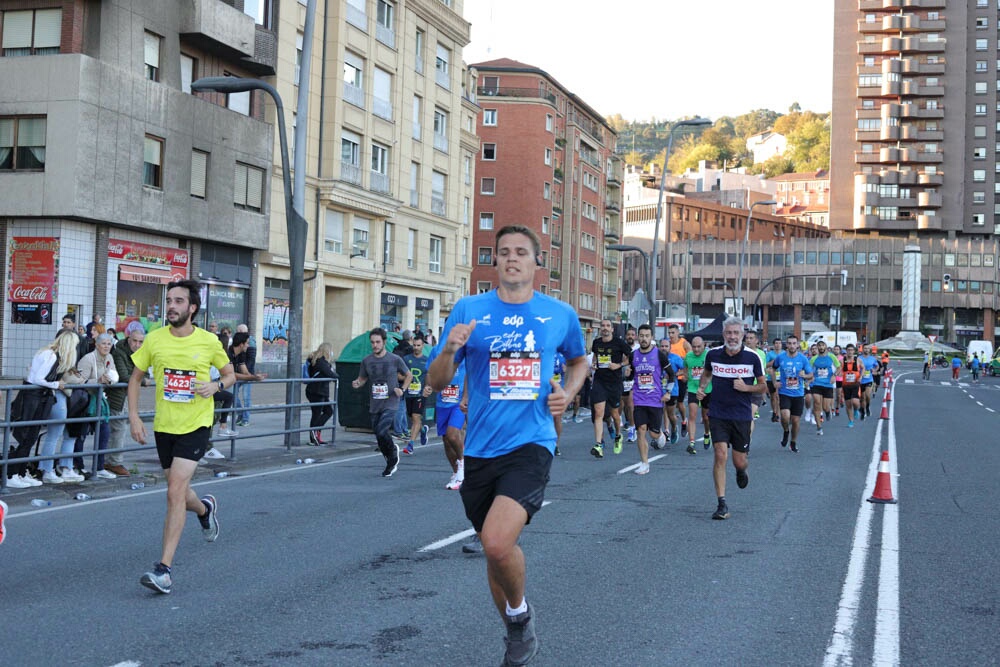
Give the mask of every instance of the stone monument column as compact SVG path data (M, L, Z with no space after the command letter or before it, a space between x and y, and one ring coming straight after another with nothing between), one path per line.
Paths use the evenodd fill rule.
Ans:
M901 321L901 333L912 332L919 333L921 285L921 248L916 245L907 245L904 250L902 288Z

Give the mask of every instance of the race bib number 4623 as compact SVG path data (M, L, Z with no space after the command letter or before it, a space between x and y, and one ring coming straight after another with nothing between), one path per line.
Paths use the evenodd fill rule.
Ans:
M490 353L489 384L490 400L534 400L539 397L541 385L541 352L499 351Z
M175 402L191 402L194 398L194 387L193 383L196 378L196 371L190 370L183 370L164 368L163 396L164 400Z

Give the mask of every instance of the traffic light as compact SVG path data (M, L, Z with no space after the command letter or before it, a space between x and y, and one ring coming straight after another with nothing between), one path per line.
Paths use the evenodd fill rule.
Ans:
M942 290L945 291L950 291L951 274L945 273L944 275L943 273Z

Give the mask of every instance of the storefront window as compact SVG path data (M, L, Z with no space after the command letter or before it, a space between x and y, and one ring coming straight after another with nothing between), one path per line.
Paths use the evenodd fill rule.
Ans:
M408 303L408 297L404 295L400 295L387 293L382 293L381 297L380 318L380 325L388 332L404 330L403 321L403 312Z

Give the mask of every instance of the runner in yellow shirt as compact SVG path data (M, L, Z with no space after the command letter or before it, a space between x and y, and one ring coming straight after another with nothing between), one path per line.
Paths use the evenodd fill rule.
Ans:
M159 459L167 480L167 509L164 524L161 558L153 570L142 575L139 583L160 593L169 593L172 585L171 565L186 519L185 511L195 512L199 518L205 540L215 542L219 533L216 499L210 494L199 499L189 485L198 463L209 447L214 409L213 395L232 386L236 380L232 365L217 336L194 326L193 321L201 305L199 283L191 279L168 283L166 302L166 326L148 333L142 347L132 355L135 366L128 385L129 422L132 437L142 445L147 442L147 431L139 415L139 389L148 369L153 369L156 386L153 432ZM217 382L210 379L210 366L218 369L221 377Z

